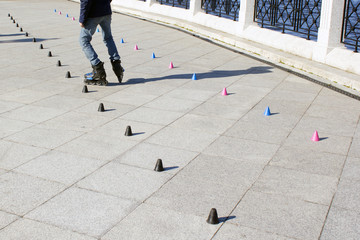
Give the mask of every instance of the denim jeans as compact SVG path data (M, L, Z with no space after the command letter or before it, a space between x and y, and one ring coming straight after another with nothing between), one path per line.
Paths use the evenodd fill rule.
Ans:
M110 60L119 60L120 58L114 41L112 36L111 29L111 15L105 15L107 16L92 18L88 18L85 23L84 28L81 28L79 40L81 46L83 51L90 62L92 66L94 66L101 62L91 44L92 36L96 30L98 25L100 25L102 34L103 41L107 47Z

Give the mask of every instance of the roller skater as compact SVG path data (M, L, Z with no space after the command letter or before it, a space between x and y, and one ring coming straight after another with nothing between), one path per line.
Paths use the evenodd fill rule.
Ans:
M122 82L124 69L122 68L120 59L111 31L111 15L112 13L110 4L111 0L80 0L80 12L79 23L81 27L79 42L85 55L91 64L93 71L84 75L84 83L91 85L107 85L106 74L104 67L104 63L99 59L97 54L91 44L92 36L100 24L103 40L107 48L112 68L120 84Z

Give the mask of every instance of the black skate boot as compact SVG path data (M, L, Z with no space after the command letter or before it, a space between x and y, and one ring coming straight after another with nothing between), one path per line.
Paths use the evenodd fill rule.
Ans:
M118 79L119 83L121 83L122 82L124 70L121 65L121 61L119 60L111 60L112 67L114 72Z
M104 68L104 64L105 63L101 62L95 66L92 66L93 70L93 74L91 76L91 72L90 74L86 74L84 75L85 79L84 78L84 83L90 85L102 85L106 86L108 83L108 81L106 79L106 73Z

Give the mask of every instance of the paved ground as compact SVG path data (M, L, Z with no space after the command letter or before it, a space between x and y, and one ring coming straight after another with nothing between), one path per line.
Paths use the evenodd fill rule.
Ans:
M89 93L82 93L82 75L91 69L78 44L79 25L70 18L78 16L79 4L63 1L37 0L33 1L0 1L0 18L1 23L0 46L0 239L196 239L360 239L360 129L359 124L360 102L265 64L203 41L173 29L118 14L113 14L113 32L126 72L124 84L117 84L99 33L95 34L93 42L106 66L110 85L106 87L89 87ZM211 208L217 208L221 224L207 225L206 220ZM8 17L9 12L30 36L25 37ZM152 171L158 158L163 159L165 172ZM322 141L312 143L310 139L316 129ZM124 133L129 124L135 135L127 138ZM268 105L273 114L269 117L262 114ZM106 112L97 112L99 103L104 103ZM224 86L228 89L229 96L221 96ZM71 72L72 78L65 78L67 70ZM171 60L174 64L174 69L167 68ZM199 80L190 80L194 72ZM140 47L138 51L133 50L135 43ZM55 66L59 59L63 67ZM153 51L158 58L150 58ZM50 50L54 57L47 57ZM53 12L62 10L62 15Z

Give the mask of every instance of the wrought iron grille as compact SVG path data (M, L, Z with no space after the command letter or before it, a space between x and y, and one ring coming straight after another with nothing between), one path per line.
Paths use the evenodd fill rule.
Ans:
M343 25L341 41L347 45L350 46L355 47L355 52L358 52L358 48L360 45L360 0L347 0L345 1L344 10Z
M225 18L231 19L235 21L237 21L239 16L240 4L240 0L202 0L201 6L204 11L208 14L214 15Z
M156 0L161 4L167 5L169 6L182 8L189 9L190 0Z
M321 6L322 0L255 0L255 8L254 21L259 23L261 27L265 27L276 30L280 30L283 33L290 31L294 34L301 37L306 37L309 41L312 37L317 39L318 29L320 24Z

